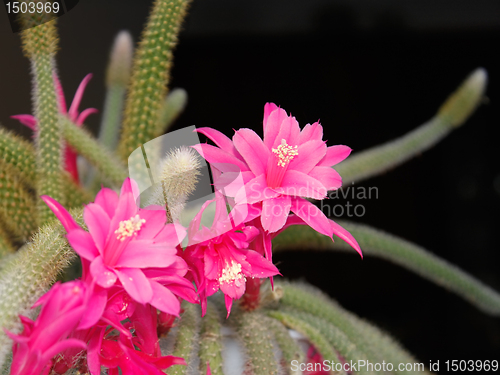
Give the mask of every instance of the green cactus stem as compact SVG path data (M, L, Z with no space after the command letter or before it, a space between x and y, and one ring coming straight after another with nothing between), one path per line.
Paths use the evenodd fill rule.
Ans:
M135 56L131 83L126 101L123 129L119 145L119 152L123 161L127 160L129 155L136 149L154 137L158 122L160 109L166 96L172 62L172 51L176 44L181 24L185 16L189 0L155 0L151 13Z
M160 110L159 117L155 131L155 137L160 136L167 132L170 127L184 110L187 104L187 100L188 98L186 90L180 88L176 88L171 91L167 96L161 106Z
M271 331L263 324L265 315L254 311L243 313L238 317L237 327L237 331L244 345L245 351L248 359L247 366L253 375L278 375L278 364L275 358L273 348Z
M417 363L417 361L389 336L378 329L345 310L329 299L317 289L304 285L285 283L279 283L284 289L283 297L281 301L284 305L310 314L323 319L339 329L360 351L364 353L372 363L382 363L382 361L393 364L396 373L406 374L412 374L417 372L396 371L399 363Z
M61 188L62 154L63 147L62 142L62 137L59 125L58 106L53 77L55 70L55 57L58 41L55 21L50 21L38 26L30 27L47 15L35 13L31 14L27 13L21 16L24 27L28 27L21 34L24 53L31 60L34 86L33 95L34 115L37 119L37 128L35 143L36 147L36 172L37 176L36 183L36 190L37 196L48 195L59 201L63 201L64 195ZM46 223L52 216L51 211L41 200L37 200L38 208L38 216L40 223Z
M25 242L37 228L37 214L35 201L20 180L11 169L0 160L0 219L5 225L5 229L19 239Z
M292 375L290 365L294 360L300 363L304 363L305 359L304 353L296 341L292 339L287 328L279 321L273 318L265 317L265 323L270 330L281 352L283 358L282 359L281 367L286 369L288 374Z
M200 322L200 316L201 314L199 306L191 304L187 302L183 302L182 307L184 311L181 317L177 334L176 341L172 355L184 358L188 366L180 365L176 365L169 368L169 375L184 375L190 373L190 369L194 368L194 363L197 352L199 342Z
M496 316L500 316L500 294L496 291L474 278L457 267L429 252L419 246L392 235L365 225L338 220L339 224L349 231L357 240L365 256L374 256L382 258L404 267L460 296L484 312ZM353 251L344 241L332 242L329 238L320 234L306 226L296 226L292 230L288 229L284 231L273 240L273 251L281 251L285 249L324 250L342 250Z
M12 133L1 127L0 128L0 153L2 156L2 161L11 168L19 178L28 184L33 187L35 186L36 172L35 166L36 162L35 153L35 149L31 143Z
M126 170L122 163L108 150L98 143L96 139L87 131L82 127L78 127L65 116L61 116L61 123L64 137L68 144L80 154L84 157L101 172L106 179L116 187L120 187L124 180L128 175Z
M338 165L334 167L342 177L344 186L353 182L359 182L389 170L403 163L433 146L455 129L464 123L473 113L480 104L485 92L487 81L487 74L484 69L479 68L470 74L454 93L448 98L431 120L405 135L396 139L353 155Z
M339 352L346 361L351 361L356 362L359 360L363 360L367 361L368 357L362 352L359 349L341 330L325 320L321 318L307 313L294 310L287 311L286 314L306 323L320 332L328 340L329 344ZM357 375L372 375L374 372L363 368L358 370Z
M336 352L323 334L322 330L317 329L306 322L297 318L290 314L280 311L269 311L269 316L278 320L287 326L306 336L310 342L322 356L322 357L331 361L333 365L341 362ZM345 374L346 372L342 370L339 374Z
M223 375L222 368L223 361L222 358L222 347L221 324L221 319L220 314L214 304L208 301L206 314L201 321L200 344L199 350L200 366L200 370L201 374L206 374L207 364L206 366L207 361L210 365L212 375Z
M5 224L0 220L0 268L1 270L1 265L3 261L7 255L14 253L15 249L11 242L10 236L6 233L4 229L3 229Z
M126 31L122 31L116 36L112 49L106 76L106 95L103 113L98 140L111 151L115 150L117 146L124 105L126 89L129 83L131 72L133 48L132 36Z
M54 219L48 224L43 226L33 237L32 241L21 248L0 270L0 326L16 333L22 327L18 318L19 314L27 314L31 306L42 294L46 292L55 280L57 276L76 256L69 246L64 236L65 232L59 222ZM2 329L0 335L0 369L7 353L11 348L10 340ZM72 216L81 222L82 218L82 209L72 211Z

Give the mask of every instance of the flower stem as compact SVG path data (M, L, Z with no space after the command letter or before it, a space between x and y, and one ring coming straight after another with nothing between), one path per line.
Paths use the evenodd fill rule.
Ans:
M248 311L252 311L258 308L260 304L260 287L263 279L257 278L247 278L246 284L246 288L245 292L240 301L240 305L244 310Z

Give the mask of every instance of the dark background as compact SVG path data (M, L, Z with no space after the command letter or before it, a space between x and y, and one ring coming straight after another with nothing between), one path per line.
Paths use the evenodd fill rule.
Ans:
M199 0L192 5L175 57L172 86L186 88L190 103L175 128L193 125L215 127L231 136L232 128L249 127L261 132L262 110L265 102L273 101L297 117L301 125L321 119L329 144L347 144L356 152L404 134L432 117L439 105L473 69L482 65L489 73L488 104L482 106L469 122L434 148L394 171L362 183L361 187L378 187L378 199L364 200L349 199L351 204L363 204L367 210L364 217L354 219L408 239L457 265L496 289L500 291L498 231L500 219L500 167L498 163L498 144L500 77L500 3L496 0L467 1L393 0L310 1L274 0L267 1ZM295 252L275 256L282 274L292 278L302 278L326 291L348 309L374 322L392 334L423 362L442 360L463 359L500 359L500 319L487 316L454 295L392 264L368 257L362 261L354 254ZM81 79L89 72L95 73L81 106L103 109L104 77L109 48L116 32L127 28L137 40L148 13L150 1L80 0L79 5L60 19L61 49L58 59L60 74L68 102ZM0 9L0 122L29 138L30 132L17 125L9 115L31 112L29 64L20 51L18 35L12 34L5 14ZM88 126L96 133L100 115L88 119Z

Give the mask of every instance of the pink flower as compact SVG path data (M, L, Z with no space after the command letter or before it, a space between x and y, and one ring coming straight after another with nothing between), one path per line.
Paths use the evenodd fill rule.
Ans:
M223 173L216 186L225 188L227 194L234 193L236 204L254 204L262 210L261 221L263 229L273 234L283 228L291 211L318 232L330 237L335 234L344 239L360 253L360 249L355 239L344 229L337 224L332 225L330 220L313 204L304 198L325 199L328 190L338 189L342 183L341 176L331 167L346 158L352 152L349 147L341 145L327 147L323 139L323 128L318 122L306 126L301 130L297 121L283 110L272 103L267 103L264 108L264 118L263 122L264 136L263 141L252 129L241 129L235 132L232 141L221 133L211 128L203 128L196 130L212 140L219 147L203 144L193 146L206 160ZM233 183L235 173L241 175L244 186L238 186Z
M134 198L139 195L137 186L133 180L126 179L121 189L120 195L104 187L97 195L94 203L88 204L84 209L84 220L90 232L85 231L76 224L70 215L58 202L47 196L42 197L68 231L67 238L74 250L82 257L84 281L97 287L92 309L86 317L86 324L83 328L88 328L102 316L107 299L106 290L116 285L121 285L134 301L143 304L148 303L166 313L178 315L180 307L179 299L173 294L178 292L184 297L193 300L194 291L192 285L182 277L187 271L187 266L183 260L176 255L176 247L185 235L185 229L178 224L165 224L166 218L165 210L158 206L151 206L147 209L139 209Z
M206 311L206 298L220 289L224 293L226 306L229 315L234 300L240 298L245 292L247 278L264 278L278 274L278 269L269 261L255 251L249 248L250 243L258 233L257 228L243 224L234 225L235 222L243 222L238 218L239 210L233 211L228 215L224 198L217 194L216 199L206 202L190 224L188 229L189 243L185 251L180 253L189 264L194 281L197 286L200 297L203 316ZM202 215L207 206L215 200L216 212L211 228L203 227L199 229Z
M135 375L139 374L156 375L164 375L163 370L173 365L186 365L183 358L171 356L157 356L149 355L143 352L135 350L133 344L130 340L120 336L116 341L111 338L105 338L102 342L101 349L99 355L101 364L109 368L108 375ZM95 375L99 375L98 371Z
M57 283L44 295L37 301L33 307L42 306L40 314L34 322L26 317L20 316L25 330L19 335L6 332L13 341L13 359L11 369L11 375L45 375L49 373L53 363L52 358L57 354L69 348L78 348L83 351L86 347L86 343L80 340L68 337L78 325L87 307L86 286L82 281L73 281L62 284Z
M77 112L86 86L92 77L92 73L85 76L77 89L75 96L68 112L62 86L56 74L53 75L60 113L67 115L69 119L77 125L81 126L87 117L91 114L98 112L98 109L90 108L84 110L80 113ZM75 181L78 183L79 181L77 166L77 153L70 147L66 145L64 152L65 170L69 172ZM26 114L21 115L14 115L10 118L16 119L26 126L35 131L37 130L37 120L34 116Z

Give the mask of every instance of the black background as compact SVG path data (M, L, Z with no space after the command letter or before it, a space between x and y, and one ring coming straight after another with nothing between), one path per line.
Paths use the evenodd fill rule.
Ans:
M262 110L265 102L272 101L294 114L302 125L321 119L328 144L347 144L356 152L404 134L429 119L442 102L473 69L481 65L489 71L488 104L482 106L470 121L433 149L395 170L359 185L378 188L378 199L364 200L349 199L351 204L364 204L366 216L353 219L403 237L452 262L494 288L500 291L498 231L500 219L500 167L498 163L498 144L500 76L500 3L496 1L348 1L256 1L200 0L192 6L175 54L172 87L184 87L189 93L189 104L175 128L193 125L214 127L231 136L233 128L250 127L261 133ZM463 359L497 359L500 351L500 319L487 316L456 296L392 264L368 257L362 261L354 254L295 252L275 256L282 274L291 278L302 278L326 291L348 309L386 329L423 362L442 360ZM61 50L57 59L68 102L85 74L92 72L94 76L86 92L81 108L94 107L102 109L106 63L114 35L121 29L129 29L137 42L150 5L148 1L112 1L83 0L60 20ZM29 133L8 116L31 111L29 64L20 51L18 35L11 33L6 14L0 14L0 122L29 138ZM87 122L96 133L100 115L92 115Z

